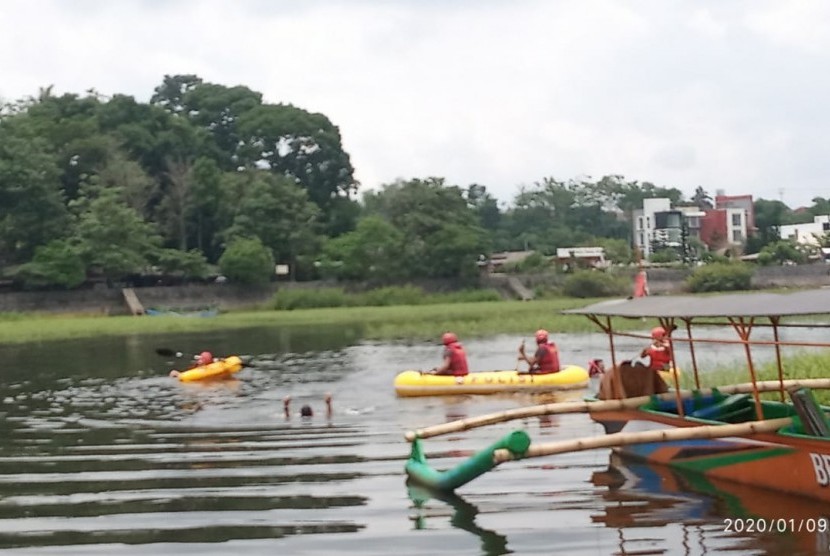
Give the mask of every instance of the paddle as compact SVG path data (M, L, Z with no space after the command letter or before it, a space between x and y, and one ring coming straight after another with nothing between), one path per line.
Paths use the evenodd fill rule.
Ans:
M158 355L165 357L178 358L186 357L188 359L196 359L199 355L192 353L188 353L176 351L169 348L156 348L155 351ZM253 356L239 356L244 366L248 366L252 362ZM218 357L214 357L214 360L219 360L224 358Z
M188 355L192 357L195 354L186 354L182 352L175 351L171 349L167 348L156 348L155 352L159 355L165 357L171 357L180 358L184 356L184 355Z

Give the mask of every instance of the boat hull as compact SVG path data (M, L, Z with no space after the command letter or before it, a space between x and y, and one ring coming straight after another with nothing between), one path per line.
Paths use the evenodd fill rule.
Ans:
M738 437L669 441L619 446L613 450L622 457L670 467L687 472L698 473L711 480L720 480L778 491L823 501L830 502L830 438L820 438L785 430ZM642 410L632 410L591 415L594 420L604 425L608 431L622 431L629 433L697 426L704 424L698 419L682 418L676 415Z
M183 382L189 382L207 380L224 379L241 370L243 365L241 359L236 356L231 356L207 365L195 367L195 368L183 371L178 376L179 380Z
M506 393L513 392L545 392L585 388L589 382L588 370L575 365L564 365L558 373L542 374L534 374L520 373L514 370L472 372L462 377L425 374L412 370L403 371L395 377L394 386L397 395L402 397Z

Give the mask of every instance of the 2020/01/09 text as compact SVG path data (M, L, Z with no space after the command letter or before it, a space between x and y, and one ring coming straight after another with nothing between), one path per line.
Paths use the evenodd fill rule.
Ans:
M826 533L830 532L830 518L821 517L819 518L777 518L773 519L757 518L727 518L723 519L724 532L745 533L785 533L789 532Z

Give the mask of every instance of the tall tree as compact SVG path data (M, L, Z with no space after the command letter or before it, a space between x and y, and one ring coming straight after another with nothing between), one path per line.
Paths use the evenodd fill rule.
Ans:
M0 129L0 263L4 258L9 262L25 262L31 259L37 247L66 236L69 220L69 214L65 207L60 185L60 173L55 155L51 154L49 145L42 139L32 136L28 127L15 125L2 125Z
M479 225L483 228L490 231L496 231L499 226L502 214L499 208L497 200L488 192L486 186L478 184L471 184L466 191L467 202L477 214Z
M479 255L487 251L487 235L478 224L476 215L469 206L459 186L447 186L443 178L428 178L402 181L384 185L380 191L365 194L364 199L367 214L375 214L381 216L404 234L404 249L400 256L400 263L410 277L472 277L477 271L476 261Z
M80 211L74 242L87 267L97 268L108 280L119 280L130 274L141 272L148 264L149 260L159 249L161 239L152 225L144 221L138 213L124 203L118 190L112 188L104 189L93 182L83 188L83 195L76 204Z
M332 199L339 196L349 197L356 192L358 184L353 175L354 171L348 155L343 149L339 129L324 115L310 113L290 105L264 105L255 107L240 117L239 130L244 142L243 159L251 163L266 163L272 171L293 177L308 190L309 198L326 213Z
M257 237L271 251L276 262L291 264L292 277L296 277L298 258L303 255L315 254L319 251L321 239L318 231L319 209L309 201L306 192L290 179L261 171L251 171L242 176L244 192L239 200L232 227L226 232L229 239L239 237Z
M706 191L702 186L698 186L695 190L694 194L691 200L700 210L708 210L714 208L712 197Z

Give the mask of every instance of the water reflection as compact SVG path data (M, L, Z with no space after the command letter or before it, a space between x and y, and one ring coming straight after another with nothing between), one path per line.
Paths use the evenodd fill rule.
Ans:
M592 516L592 521L617 530L620 542L619 549L621 554L631 553L632 546L661 545L649 530L682 525L684 554L706 554L708 546L716 546L719 539L734 539L734 545L750 549L769 550L773 553L806 554L830 554L830 509L818 502L726 481L710 480L697 473L628 460L612 455L607 469L592 473L591 482L602 489L602 497L606 502L601 512ZM809 532L805 526L799 531L791 523L814 524ZM780 530L770 531L775 523Z
M488 556L497 556L512 553L507 547L507 537L492 530L481 527L476 523L475 519L479 512L478 508L452 492L446 492L432 491L408 481L407 486L408 495L417 511L413 519L416 530L423 530L428 528L427 520L431 511L428 504L431 499L440 501L452 508L453 512L449 523L454 527L471 533L480 539L481 554Z
M714 492L701 491L695 482L663 476L649 481L608 468L607 452L596 451L509 463L464 487L461 495L406 495L403 466L409 451L402 432L445 421L582 396L580 391L553 397L523 395L396 399L391 383L397 372L434 361L435 344L360 343L358 328L272 328L159 337L108 338L0 347L3 378L0 385L0 548L6 552L98 554L254 553L388 555L390 548L402 554L605 554L649 549L672 553L699 553L721 549L799 553L790 537L723 536L722 518L750 509L733 485L714 485ZM556 440L598 434L599 428L583 414L522 420L430 439L426 448L437 469L449 468L515 428L525 428L534 439ZM163 346L180 351L248 355L253 361L231 381L183 384L166 375L182 361L161 359L154 351ZM474 368L505 368L515 364L516 337L505 336L465 342ZM561 336L562 361L585 361L607 347L601 336ZM753 499L801 516L778 500ZM743 501L743 511L719 494L726 492ZM311 418L298 415L303 404L314 409ZM284 398L291 397L290 420L284 416ZM332 411L326 411L325 394L332 393Z

